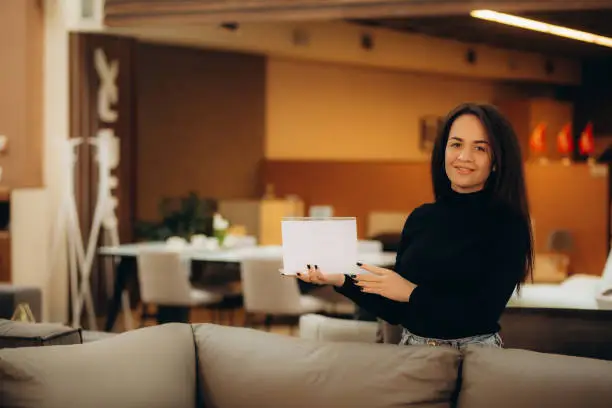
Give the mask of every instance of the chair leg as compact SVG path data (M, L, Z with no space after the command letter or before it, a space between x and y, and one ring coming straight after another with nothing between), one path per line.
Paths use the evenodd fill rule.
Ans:
M143 303L142 305L140 319L140 328L145 327L147 321L151 319L157 319L158 317L158 312L152 313L150 313L151 305L149 304L145 304Z
M224 325L225 321L225 317L224 310L221 308L218 309L219 323L220 325Z
M216 324L221 324L222 314L221 315L221 311L218 307L214 306L212 310L213 310L213 323Z
M264 323L266 331L270 331L271 326L272 322L272 315L268 314L267 313L265 317L265 321Z
M146 319L148 318L148 314L147 309L148 311L148 305L144 303L142 305L140 320L140 326L138 327L143 328L145 325Z
M224 320L223 310L220 308L218 308L217 311L217 322L219 325L223 325L223 318Z
M211 323L215 324L216 322L217 324L217 308L213 306L213 307L210 308Z

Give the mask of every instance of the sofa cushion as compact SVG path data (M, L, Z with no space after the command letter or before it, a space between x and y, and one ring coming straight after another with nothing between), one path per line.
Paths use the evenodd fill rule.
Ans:
M612 362L578 357L548 354L516 349L502 349L475 347L468 347L465 353L462 372L462 383L459 395L458 408L539 408L544 407L567 408L608 408L612 406Z
M190 408L196 406L196 376L195 351L191 326L186 324L169 324L126 332L112 338L84 344L75 345L9 349L0 350L0 399L3 407L38 408L58 408L62 407L99 408L113 407L128 408L144 407L153 408L179 407Z
M373 322L335 318L316 314L306 314L299 317L299 328L300 338L306 339L330 341L341 341L345 342L352 341L356 342L375 343L377 339L377 323Z
M296 338L249 329L202 324L196 327L195 333L199 359L200 380L206 408L266 407L394 407L449 407L452 394L455 389L460 355L458 351L450 348L408 347L385 344L363 344L351 342L327 342Z
M5 348L30 347L41 346L61 345L82 344L82 338L80 329L68 327L60 324L46 323L31 323L6 320L0 320L0 349Z

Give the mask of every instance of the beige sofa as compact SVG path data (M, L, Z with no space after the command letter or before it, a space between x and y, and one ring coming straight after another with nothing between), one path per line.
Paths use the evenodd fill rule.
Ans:
M247 407L409 407L436 408L456 406L460 408L612 407L612 362L507 349L470 347L463 354L452 348L320 341L296 338L248 329L207 324L195 325L173 323L136 330L87 344L7 349L0 350L0 403L3 407L78 408L116 407L181 408L206 407L230 408Z

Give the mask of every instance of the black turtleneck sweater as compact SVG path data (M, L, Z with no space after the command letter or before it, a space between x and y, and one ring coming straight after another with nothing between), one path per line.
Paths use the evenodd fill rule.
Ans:
M412 293L409 302L398 302L373 294L363 293L348 276L344 285L335 289L366 310L391 324L400 324L414 334L427 338L452 339L498 332L500 328L498 320L522 275L529 241L529 231L522 218L502 205L493 203L488 192L482 191L477 193L461 194L453 192L433 203L423 205L414 210L405 222L396 260L395 271L417 286Z

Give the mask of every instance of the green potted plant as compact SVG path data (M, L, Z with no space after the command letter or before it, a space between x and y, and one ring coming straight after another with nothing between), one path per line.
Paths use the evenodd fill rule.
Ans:
M213 216L216 212L217 208L217 204L216 200L210 199L201 199L196 192L190 192L185 197L174 198L164 197L159 204L160 221L137 221L135 228L135 233L137 240L144 241L163 241L172 236L177 236L189 240L192 235L201 234L209 236L213 235Z
M229 221L222 217L218 212L213 215L213 227L214 235L218 241L219 247L222 247L226 238L229 226Z

